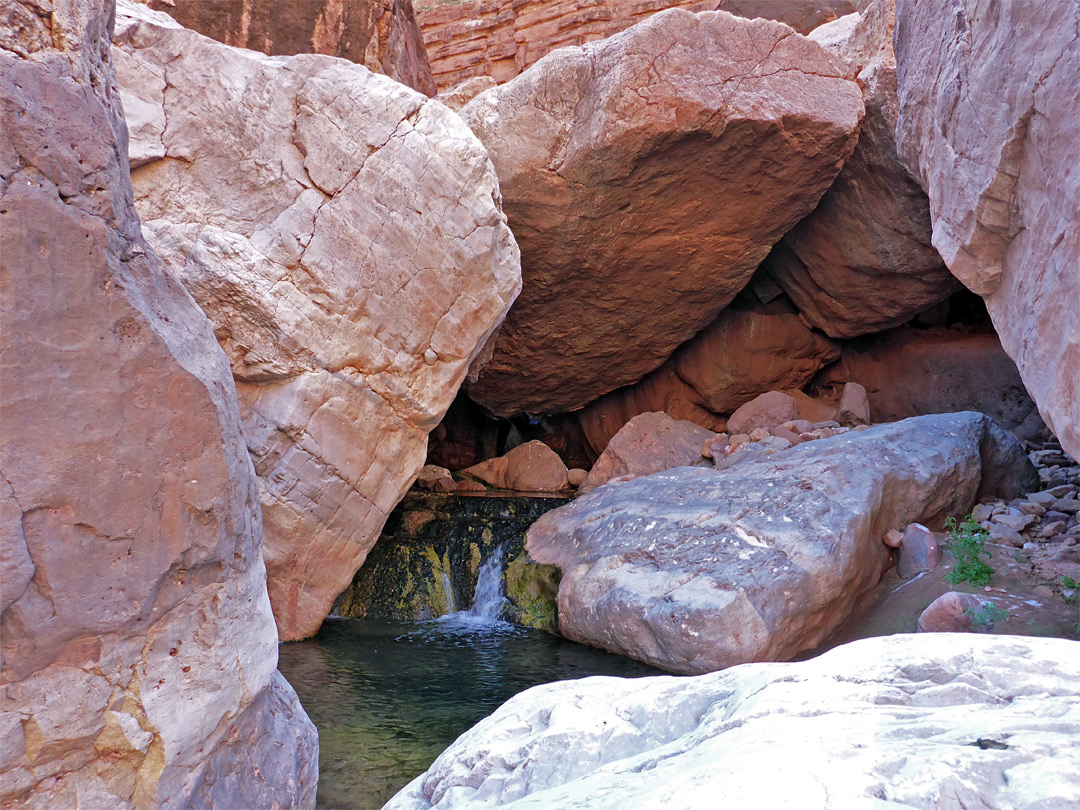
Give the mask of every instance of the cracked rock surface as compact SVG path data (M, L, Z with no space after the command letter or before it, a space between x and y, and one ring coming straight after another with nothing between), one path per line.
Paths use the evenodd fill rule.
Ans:
M864 107L858 85L844 77L820 46L779 23L738 18L725 13L668 9L606 40L552 52L512 81L478 95L460 113L485 144L499 173L507 214L522 251L523 291L492 345L492 357L469 388L469 396L498 415L570 411L657 368L675 348L713 320L745 284L774 243L818 202L854 146Z
M945 0L935 3L898 0L895 39L900 112L896 129L903 159L929 194L933 243L953 274L966 286L983 297L1005 351L1011 356L1045 421L1071 456L1080 457L1080 294L1080 198L1076 145L1080 122L1080 6L1073 0L1052 0L1037 4L1015 3L987 4L972 0Z
M132 140L132 154L145 162L133 175L137 205L148 240L207 313L233 368L246 442L259 477L270 597L282 640L313 635L375 541L387 516L425 462L427 433L437 425L483 343L504 317L520 286L518 250L499 206L498 182L481 144L455 115L435 101L358 65L325 56L270 57L221 45L141 6L122 4L115 44L125 104L156 85L155 119L164 124L155 140Z
M314 807L318 737L291 688L276 671L277 639L265 584L256 478L245 446L229 366L203 313L142 239L124 153L125 134L109 47L112 5L108 0L6 3L7 22L0 40L0 272L3 281L2 398L3 443L0 452L0 631L3 659L0 669L0 798L5 808L237 808L256 795L276 807Z
M745 665L700 677L623 679L598 677L547 684L522 692L457 740L423 773L386 805L386 810L474 808L616 810L704 807L807 808L933 807L941 810L1033 808L1060 810L1080 804L1080 663L1076 642L1058 639L953 634L893 635L850 643L810 661Z
M966 412L915 418L797 445L772 457L750 458L724 470L683 467L620 483L607 484L540 518L529 530L525 546L534 561L558 566L563 573L558 595L559 630L564 636L676 672L696 674L751 661L784 660L817 646L848 617L859 596L877 583L889 564L889 554L881 539L886 530L914 522L938 526L946 516L969 509L978 497L995 492L1009 498L1038 481L1020 443L983 414Z

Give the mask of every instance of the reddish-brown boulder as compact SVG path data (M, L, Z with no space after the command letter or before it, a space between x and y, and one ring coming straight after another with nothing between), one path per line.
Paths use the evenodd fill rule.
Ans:
M435 96L436 86L419 26L410 0L136 0L168 14L182 25L228 45L259 51L269 55L322 54L344 58L386 75L429 96Z
M0 303L0 422L0 567L3 706L0 715L0 802L5 808L314 807L318 738L291 688L276 671L277 640L265 584L256 478L245 446L229 367L205 316L141 238L125 157L126 136L110 54L112 2L77 0L62 3L6 2L0 41Z
M513 81L479 95L460 112L487 147L498 172L507 215L522 250L523 292L495 339L491 358L469 389L470 396L498 415L570 411L657 368L674 348L712 321L745 285L774 242L814 206L853 147L863 107L857 84L845 79L820 47L777 23L737 18L721 12L690 13L672 8L605 41L553 52Z
M554 492L569 489L567 468L558 455L543 442L535 440L519 446L504 455L467 468L461 474L475 478L497 489L503 489L534 492Z
M114 46L124 98L138 96L147 118L169 122L154 140L145 130L131 140L144 162L133 174L136 202L148 240L207 313L233 369L246 439L260 479L269 593L282 640L314 634L378 537L387 516L424 465L428 432L440 422L478 351L508 310L520 283L517 249L498 204L498 182L483 147L459 118L438 102L351 62L320 55L272 57L219 44L139 5L121 3Z
M702 458L702 449L706 441L715 437L714 433L689 422L677 420L663 413L645 413L634 417L616 433L591 469L588 476L580 486L580 491L584 492L599 486L614 478L626 479L699 462Z
M920 614L917 625L919 632L973 632L975 628L973 618L982 608L984 600L973 594L953 591L949 591L936 599Z
M800 418L798 404L795 398L784 392L772 391L760 395L737 409L728 420L728 433L733 434L748 434L757 429L767 429Z
M898 66L899 115L896 134L902 157L928 192L934 244L953 274L970 289L983 296L1005 351L1015 360L1020 374L1046 422L1072 457L1080 457L1080 250L1080 184L1077 180L1077 134L1080 130L1080 5L1073 0L1049 0L1039 3L981 3L974 0L943 0L933 3L898 0L894 41Z

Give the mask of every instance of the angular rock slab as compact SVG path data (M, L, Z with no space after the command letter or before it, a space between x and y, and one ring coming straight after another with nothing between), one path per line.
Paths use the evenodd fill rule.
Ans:
M845 79L820 47L778 23L737 18L722 12L691 13L671 8L606 40L553 52L511 81L477 96L460 113L487 147L498 172L509 220L522 250L524 290L492 345L492 357L469 388L470 397L499 416L572 410L657 368L675 348L713 320L745 284L773 244L818 202L854 145L864 106L856 83Z
M498 183L482 146L458 118L439 103L360 66L325 56L270 57L229 47L179 27L165 15L124 4L115 41L123 94L161 112L158 138L133 138L131 150L145 162L132 177L146 236L210 317L236 378L245 437L260 479L270 596L282 640L313 635L373 545L385 519L425 462L427 434L441 419L479 349L504 316L521 283L517 248L498 204Z
M751 664L696 678L591 678L547 684L520 693L456 741L423 773L386 805L386 810L478 808L600 810L730 807L777 808L933 807L948 810L971 808L1067 808L1080 804L1080 663L1075 642L1058 639L938 634L888 636L849 643L808 662Z
M42 12L38 4L6 4L16 21L0 38L0 287L2 291L0 497L0 561L2 665L0 672L0 802L6 808L237 808L257 796L267 807L314 807L319 739L290 686L276 673L277 639L266 590L256 478L244 443L230 370L205 316L142 240L123 149L126 140L109 53L111 2L78 0Z
M529 531L526 547L533 560L558 566L564 572L558 595L559 631L567 637L680 673L701 673L751 661L783 660L816 646L847 618L860 594L877 583L890 561L880 538L888 528L914 522L938 524L947 515L966 512L980 495L999 490L1006 496L1035 484L1036 476L1019 443L982 414L970 413L922 417L798 445L771 459L749 460L724 471L684 467L600 488L543 517Z
M1080 120L1080 6L1073 0L983 5L975 0L947 0L937 3L897 2L895 41L900 112L896 129L902 157L929 194L934 244L953 274L968 288L983 296L1005 351L1013 358L1045 421L1071 456L1080 457L1080 294L1080 184L1077 173L1076 144Z
M834 338L848 338L900 325L922 310L944 299L960 287L931 244L931 224L928 197L898 157L894 131L898 112L895 57L892 42L895 0L877 0L866 5L846 38L829 49L862 86L867 111L856 148L818 207L784 236L764 265L810 322ZM816 40L847 21L838 21L816 30L810 37Z

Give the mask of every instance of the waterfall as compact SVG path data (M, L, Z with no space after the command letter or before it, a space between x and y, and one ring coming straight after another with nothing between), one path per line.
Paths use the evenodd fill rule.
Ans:
M503 592L502 575L504 552L500 546L491 555L479 568L473 603L467 613L471 617L487 623L495 622L499 620L503 604L505 600Z

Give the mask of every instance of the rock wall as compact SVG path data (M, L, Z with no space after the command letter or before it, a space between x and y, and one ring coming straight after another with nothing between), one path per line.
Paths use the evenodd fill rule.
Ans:
M0 555L3 712L0 721L0 794L4 807L49 808L233 808L244 806L314 807L318 738L289 685L276 673L277 640L266 590L256 480L240 430L240 419L229 368L204 314L144 243L133 204L124 127L109 50L113 9L110 0L80 0L66 3L8 2L0 42L0 240L3 447L0 451Z
M437 102L358 65L325 56L269 57L219 44L138 5L122 4L114 48L126 107L132 111L133 183L147 238L208 314L236 377L244 433L260 479L270 596L282 640L313 635L373 544L384 521L425 461L427 435L442 418L480 347L504 317L520 286L518 250L498 204L498 182L484 149L459 118Z
M410 0L136 0L170 15L182 25L226 44L256 50L269 55L322 54L344 58L386 75L429 96L435 96L436 88L423 39Z
M1076 144L1080 123L1080 6L1073 0L1050 0L1040 4L1016 3L982 4L974 0L944 0L935 4L899 0L896 13L895 42L900 112L896 130L902 158L929 194L934 245L952 272L966 287L983 296L1005 351L1013 358L1043 417L1071 456L1080 457L1080 224L1080 198Z
M853 0L462 0L419 0L417 14L437 85L441 91L474 76L489 76L501 83L512 78L553 50L602 39L636 24L657 11L675 7L692 11L722 10L747 18L762 17L784 22L805 34L816 26L855 10Z

